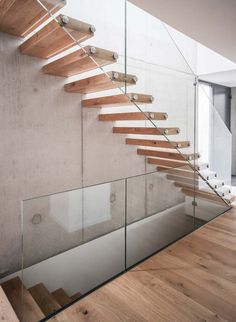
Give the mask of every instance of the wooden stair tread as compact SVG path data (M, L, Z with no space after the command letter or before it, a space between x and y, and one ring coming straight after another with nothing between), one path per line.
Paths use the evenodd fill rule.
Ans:
M183 161L187 160L190 161L199 158L199 154L197 153L193 154L195 153L184 154L172 152L168 152L156 150L142 149L137 149L137 155L150 156L162 158L174 160L178 160Z
M30 38L26 41L19 47L22 54L24 54L36 57L47 59L56 55L74 46L77 42L81 42L93 37L94 33L94 27L88 24L74 19L63 15L59 15L58 22L54 20L50 22ZM62 26L64 26L72 36L72 37L64 30Z
M1 286L0 287L0 321L11 322L19 322L19 320L15 313L15 312Z
M179 176L188 177L193 177L194 175L200 179L203 180L199 174L200 173L205 180L209 180L216 177L216 174L212 171L206 170L202 170L198 172L191 169L182 169L165 166L159 166L158 165L157 170L163 172L170 174L174 174Z
M43 313L28 290L23 286L22 282L19 277L16 277L3 283L2 286L3 289L10 302L20 321L29 322L37 322L45 317ZM23 295L23 300L22 297L22 293ZM22 308L22 304L23 302L23 306ZM22 316L23 313L23 318Z
M126 134L148 135L164 135L162 134L169 135L175 135L179 134L179 128L168 128L144 127L113 127L113 133Z
M223 186L219 188L214 188L220 196L225 197L230 194L231 194L231 188L228 186ZM201 190L208 192L210 189L210 187L206 186Z
M194 163L187 161L180 160L182 161L178 161L168 159L156 158L149 157L147 160L148 163L156 165L169 167L172 168L180 168L184 170L190 171L194 171L194 169L199 170L204 169L208 167L208 165L204 163L200 164Z
M196 176L195 178L195 180L193 176L191 177L184 177L172 174L167 174L167 179L173 181L177 183L183 183L183 184L199 186L199 183L201 183L201 180L200 182Z
M40 283L30 288L29 289L30 294L31 294L42 311L46 316L51 313L52 313L56 311L61 307L44 285L43 283Z
M129 112L127 113L120 113L104 114L100 114L99 116L99 120L102 121L122 121L141 120L145 120L149 119L154 120L165 120L169 117L168 116L166 113L158 112Z
M110 64L116 63L118 58L118 54L116 52L110 51L96 47L90 46L86 46L69 54L48 64L43 67L43 73L53 75L55 76L68 77L75 75L95 69L99 66L101 67Z
M114 106L133 105L133 101L134 102L138 104L151 104L154 100L153 96L149 95L132 93L127 93L129 94L123 94L108 96L100 97L89 99L82 100L82 106L85 107L95 107L110 106Z
M223 186L224 184L224 182L220 180L216 179L210 179L212 180L208 180L209 184L216 189Z
M188 141L173 142L158 140L137 139L136 139L128 138L126 140L126 144L130 145L147 146L157 147L161 148L176 149L177 147L180 148L185 148L190 146L190 142Z
M71 301L71 299L65 291L64 289L60 288L51 293L52 295L55 299L58 304L63 307L64 306L70 303Z
M223 201L220 196L218 196L212 189L212 192L208 192L197 189L187 188L182 188L182 192L186 195L191 197L194 196L201 199L207 199L211 201L222 203L223 203ZM227 198L227 195L226 197L222 198L226 200L226 202L232 202L233 198L231 198L231 196ZM233 195L232 197L234 197Z
M0 0L0 31L19 37L25 37L33 31L48 19L51 18L49 14L37 1L33 0ZM66 1L54 0L41 0L44 6L54 14L62 8L66 3Z
M76 293L71 296L71 300L74 301L80 298L81 297L81 293L79 292Z
M64 88L66 92L86 94L91 93L108 90L117 88L131 85L135 85L137 81L137 77L134 75L127 75L123 73L119 72L111 71L109 72L93 76L73 82L65 85Z
M190 164L186 161L178 161L165 159L157 158L149 158L151 157L147 158L147 162L150 164L152 164L162 166L166 166L172 168L181 168L185 170L189 168L190 172L192 168L191 168Z

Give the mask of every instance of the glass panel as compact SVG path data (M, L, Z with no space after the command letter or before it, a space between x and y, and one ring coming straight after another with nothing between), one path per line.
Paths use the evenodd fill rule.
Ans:
M183 170L177 170L173 169L163 169L162 171L135 177L127 179L127 253L127 267L131 266L151 255L181 237L189 233L194 230L194 217L193 206L187 208L186 197L182 190L183 185L182 177L178 176L178 172ZM191 172L188 172L190 183L191 182Z
M63 293L68 304L77 298L75 294L85 295L89 291L123 271L125 267L125 234L124 230L125 216L125 187L124 180L113 182L28 200L23 202L23 282L46 316L61 307L55 298ZM26 308L28 298L25 296L23 300ZM42 297L47 298L47 304L43 301Z
M198 100L198 148L201 155L201 159L206 157L209 164L210 170L215 171L217 175L217 179L221 180L227 185L231 185L232 142L232 135L225 123L215 108L212 102L212 88L209 84L199 83Z
M204 180L199 178L198 181L198 186L196 186L195 193L195 220L196 228L203 225L204 224L213 219L219 215L220 215L231 208L230 207L227 203L227 198L225 202L222 198L222 193L213 191L212 187Z

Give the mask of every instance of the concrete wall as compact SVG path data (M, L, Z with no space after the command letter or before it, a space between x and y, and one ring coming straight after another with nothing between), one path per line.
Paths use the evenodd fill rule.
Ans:
M236 175L236 88L232 88L231 91L232 98L231 103L231 124L232 142L232 175Z
M97 114L106 112L110 109L81 109L81 94L68 94L63 91L63 85L75 78L67 79L43 75L40 68L46 63L40 59L20 55L17 48L22 41L0 32L0 99L0 128L1 136L0 153L1 157L0 172L1 185L0 190L0 274L4 275L20 267L21 251L21 201L27 199L117 179L144 173L155 169L147 166L144 158L136 155L136 148L124 145L124 136L112 135L112 124L97 121ZM131 6L132 28L130 29L129 72L136 73L140 81L134 91L153 94L157 98L151 109L169 113L169 119L166 123L167 126L181 126L180 139L193 139L193 79L179 53L158 20ZM123 219L121 218L122 208L117 207L121 204L123 193L119 198L118 187L115 191L118 206L113 205L113 216L106 222L102 222L86 229L80 229L69 234L48 214L48 200L39 199L28 206L24 203L23 228L25 263L29 265L65 250L121 226ZM76 18L94 24L97 29L96 37L87 43L118 51L121 55L118 66L107 67L106 70L124 70L124 10L123 1L113 0L80 1L70 0L65 12ZM155 183L163 191L167 189L170 196L163 205L163 195L157 193L152 211L162 210L183 201L183 196L167 181L159 178ZM130 109L126 107L111 110L115 112L125 110L138 111L134 107ZM136 215L134 210L131 217L134 222L143 214ZM140 18L146 22L147 30L143 32ZM39 222L35 221L34 214L41 214ZM142 37L147 39L147 43L141 43ZM146 202L144 192L142 204ZM143 111L149 107L143 106ZM86 75L99 72L95 71Z

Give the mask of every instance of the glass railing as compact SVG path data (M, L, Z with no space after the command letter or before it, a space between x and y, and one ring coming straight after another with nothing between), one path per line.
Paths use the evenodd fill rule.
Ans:
M45 316L49 316L80 299L99 286L129 269L129 268L194 230L211 219L228 209L223 200L208 190L205 184L196 178L197 184L193 185L194 173L186 168L176 170L172 169L162 172L154 172L55 194L44 196L23 201L22 206L22 237L23 247L22 264L23 268L21 277L24 286L35 300ZM28 312L28 292L23 298L23 321L27 320ZM186 176L180 175L179 171L186 172ZM202 186L201 192L196 191Z
M197 124L198 131L197 140L198 150L201 156L201 160L209 164L209 168L217 174L217 179L222 181L226 185L231 185L232 151L232 135L228 128L222 119L215 107L213 103L212 94L212 89L210 85L206 83L198 82L199 86L198 87L198 108L197 106L198 115L197 119L198 125Z
M19 317L22 322L33 322L45 319L85 296L91 291L227 210L229 206L208 179L211 175L205 165L199 161L199 152L196 137L197 79L163 23L124 0L70 0L64 8L65 1L53 0L36 0L53 23L52 28L61 27L64 50L60 52L61 44L54 46L54 36L50 40L51 56L46 60L20 55L28 76L27 82L21 81L21 91L32 95L23 117L25 143L22 148L27 169L24 178L25 188L20 200L23 200L21 216L22 267L16 266L7 280L17 275L22 281L21 299L22 311ZM63 86L90 77L104 75L103 83L90 93L85 94L64 92ZM90 108L82 107L81 100L105 97L121 95L122 106L101 104ZM73 19L90 23L85 42L79 41L78 24ZM72 53L68 66L57 70L57 59L60 67ZM86 59L75 64L73 73L65 75L73 64L82 57ZM42 67L45 74L39 72ZM32 304L35 310L29 309Z

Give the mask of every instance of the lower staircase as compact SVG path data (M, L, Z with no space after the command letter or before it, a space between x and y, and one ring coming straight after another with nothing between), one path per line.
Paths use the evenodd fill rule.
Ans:
M81 294L79 292L71 296L70 296L61 288L58 289L50 293L43 283L40 283L28 289L24 285L19 277L15 277L5 282L0 285L0 321L11 322L37 322L41 320L59 309L76 300L80 298Z

